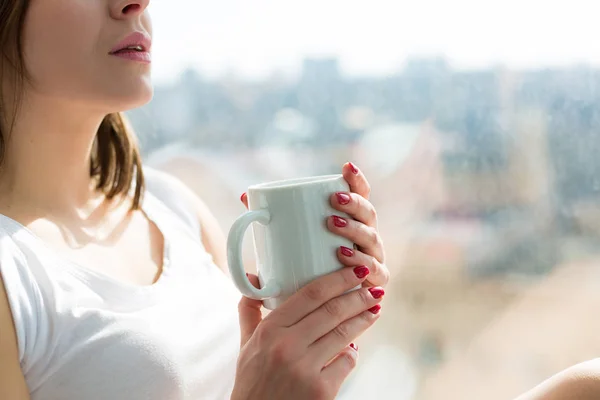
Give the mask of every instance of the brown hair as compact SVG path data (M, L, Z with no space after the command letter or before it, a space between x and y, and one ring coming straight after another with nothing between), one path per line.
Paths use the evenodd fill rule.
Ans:
M135 188L132 209L139 209L144 188L144 179L141 162L141 156L137 140L125 117L122 113L114 113L106 116L102 122L96 135L90 166L90 177L98 180L97 188L103 192L108 199L127 194L135 183ZM7 132L3 132L0 125L0 168L4 159L8 137L14 128L15 120L22 98L24 83L29 80L29 75L24 62L22 37L26 13L30 0L0 0L0 82L11 72L14 77L14 89L11 113L13 117ZM6 104L0 96L0 118L8 122ZM10 71L4 71L7 66Z

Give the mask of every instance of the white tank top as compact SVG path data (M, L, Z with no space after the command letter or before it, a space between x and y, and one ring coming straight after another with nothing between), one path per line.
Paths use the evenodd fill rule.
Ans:
M121 282L66 260L54 252L29 230L10 218L0 215L0 267L16 327L21 367L33 400L133 400L228 399L232 389L239 347L239 330L237 316L237 305L240 295L202 246L197 218L162 173L146 168L147 190L142 208L163 233L165 244L163 273L153 286L136 286Z

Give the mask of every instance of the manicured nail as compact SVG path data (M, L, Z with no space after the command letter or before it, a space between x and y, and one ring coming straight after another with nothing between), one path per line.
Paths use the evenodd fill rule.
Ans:
M375 299L379 299L384 296L385 292L383 288L377 287L373 287L368 289L371 294Z
M351 198L348 194L339 192L341 193L336 193L336 196L339 204L342 205L346 205L350 203L351 199Z
M343 255L347 257L351 257L354 256L354 251L348 247L342 246L340 248Z
M336 216L333 216L333 221L335 226L339 228L343 228L347 226L348 224L348 222L344 219L340 217Z
M245 192L241 195L240 199L243 203L244 202L246 197L247 197L247 193Z
M360 266L353 269L356 276L360 279L362 279L366 277L370 272L367 266Z
M350 166L352 172L356 175L358 175L359 171L357 167L351 162L349 162L349 166Z
M381 306L382 305L378 304L373 307L367 310L373 314L377 314L379 313L381 309Z
M358 351L358 346L356 344L352 343L350 345L351 349L352 348L356 351Z

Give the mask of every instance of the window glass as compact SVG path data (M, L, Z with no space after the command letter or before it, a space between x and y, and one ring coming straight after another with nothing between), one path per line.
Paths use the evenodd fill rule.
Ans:
M591 2L567 1L370 0L366 1L223 0L213 1L153 2L155 98L149 105L128 113L138 133L148 163L171 172L186 182L208 204L226 232L243 210L238 198L248 185L270 180L339 172L342 163L353 160L370 179L391 276L380 322L360 339L360 364L340 395L340 399L386 398L399 400L460 399L510 399L558 371L597 355L600 332L596 307L600 303L598 251L600 243L600 53L593 47L600 30ZM252 245L248 239L245 248L247 263L253 265Z

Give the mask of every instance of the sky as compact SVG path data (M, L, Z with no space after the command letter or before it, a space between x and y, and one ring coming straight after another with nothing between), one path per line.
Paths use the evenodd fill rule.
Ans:
M244 79L260 80L275 72L292 75L297 73L305 57L335 56L339 58L342 72L347 75L380 75L391 74L401 69L405 60L412 57L442 55L455 67L472 69L501 64L514 68L531 68L579 63L600 64L600 4L595 0L506 0L500 1L478 0L173 0L153 0L150 7L154 27L153 72L155 81L162 83L174 80L183 69L193 67L208 78L234 74Z

